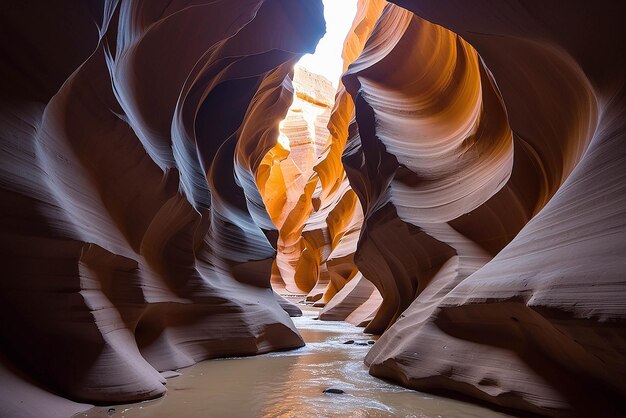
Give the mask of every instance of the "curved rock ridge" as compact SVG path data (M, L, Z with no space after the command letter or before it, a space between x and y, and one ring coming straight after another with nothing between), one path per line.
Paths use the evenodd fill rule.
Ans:
M335 90L330 81L301 67L296 66L293 80L294 98L286 117L280 124L279 142L265 156L256 179L268 212L279 232L277 244L276 273L274 280L274 288L298 294L307 291L315 285L315 274L295 275L298 269L319 271L319 257L302 235L304 226L314 210L317 180L313 168L325 146L328 138L327 125L334 99Z
M347 283L355 278L362 281L354 260L354 255L363 222L362 206L356 204L356 196L350 185L341 159L349 134L349 130L354 121L354 104L352 98L347 92L344 85L340 82L330 120L328 124L329 140L322 159L315 167L315 172L319 176L321 189L320 206L332 209L328 223L332 247L322 273L328 270L328 275L321 275L315 287L309 294L309 299L321 301L317 304L322 305L334 299L333 305L323 311L319 318L339 320L345 319L358 325L366 325L376 311L380 303L380 293L376 290L372 291L369 298L364 302L358 299L353 300L355 292L340 292ZM342 52L344 72L360 55L371 33L387 2L383 0L359 0L355 18L344 42L344 47ZM332 313L328 312L331 307L341 307L342 315L337 315L337 309ZM315 215L307 227L311 230L311 225L315 225ZM354 316L345 317L353 309ZM343 224L345 231L338 226Z
M474 210L494 196L510 180L513 163L513 141L502 102L496 88L472 47L453 33L424 21L410 12L394 5L387 5L359 58L348 69L342 80L356 103L356 124L344 153L343 159L352 186L362 202L366 220L356 255L356 262L364 276L375 284L385 301L367 330L380 333L396 320L448 260L457 260L449 280L459 281L486 263L492 256L469 236L458 232L447 223ZM512 199L501 204L508 215L512 206L520 199ZM527 211L520 210L511 214L525 216Z
M313 51L325 28L320 0L152 1L73 1L62 6L46 1L1 5L0 24L6 31L2 41L0 120L0 195L3 273L0 282L2 359L20 369L2 382L22 379L20 386L33 388L28 395L30 412L36 415L37 402L47 403L51 398L35 385L76 401L116 403L154 398L165 391L159 371L174 369L211 357L257 353L303 346L302 340L269 286L276 234L254 181L262 159L276 142L279 121L285 117L292 95L288 73L302 54ZM19 396L10 399L3 396L0 415L25 415ZM78 407L59 401L46 415L66 415Z
M382 306L366 330L384 333L366 357L371 373L416 389L464 395L497 406L550 416L623 416L626 391L626 285L623 279L626 233L624 149L626 130L626 30L620 19L626 12L623 3L605 1L593 5L583 2L487 2L398 0L386 7L360 56L342 78L356 105L356 121L342 158L350 181L363 206L365 220L355 259L361 273L378 287L383 297Z
M4 268L0 281L0 385L14 389L0 392L0 416L67 416L89 407L76 402L115 403L150 399L165 393L162 371L184 367L206 358L259 353L302 346L303 342L289 318L302 312L277 292L296 293L321 306L320 320L346 320L382 335L365 358L372 374L415 389L469 398L509 411L550 416L626 416L626 185L626 6L618 1L525 2L392 0L359 0L357 15L343 46L344 75L336 93L323 79L293 67L303 53L313 51L325 28L320 0L70 0L62 6L43 1L0 5L0 25L6 32L0 43L0 259Z
M267 208L279 232L276 264L274 268L273 287L281 292L307 294L307 300L315 302L315 306L324 306L350 281L357 276L362 280L353 259L364 215L355 195L351 189L341 162L341 156L348 134L348 126L354 114L354 104L341 84L334 100L328 100L329 83L320 81L320 76L311 76L296 67L294 83L295 89L294 101L287 117L281 124L281 132L289 147L278 144L266 155L257 180ZM358 11L344 45L344 69L357 58L386 2L378 0L360 0ZM346 306L351 306L351 310L341 309L342 315L333 314L321 315L323 319L344 319L359 306L350 296L354 292L343 292L334 299L335 306L347 297ZM312 150L307 154L302 152L302 136L312 137L313 125L318 138L325 140L316 142L324 147L317 149L315 165L310 165ZM365 325L380 302L379 293L364 283L373 299L364 309L366 313L356 316L353 322ZM324 110L329 106L333 106L330 116Z

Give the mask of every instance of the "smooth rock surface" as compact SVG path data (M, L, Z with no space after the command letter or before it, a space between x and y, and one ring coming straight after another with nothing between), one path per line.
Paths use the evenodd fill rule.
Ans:
M352 185L364 206L365 222L355 260L361 272L380 289L384 302L368 329L385 332L365 358L372 374L421 390L454 392L500 406L548 416L624 416L626 388L626 284L623 279L626 249L626 160L625 27L621 21L626 12L622 2L489 2L397 0L385 9L362 54L342 78L355 101L358 135L351 136L343 158Z
M21 416L64 415L80 405L44 394L46 390L79 402L125 402L156 398L166 391L160 371L181 368L211 357L251 354L298 347L304 343L270 287L270 273L275 252L274 229L254 181L262 157L276 144L278 125L291 103L290 70L302 54L313 51L324 30L321 1L294 2L290 0L184 1L80 1L60 3L43 1L5 2L0 6L1 50L0 76L0 258L2 266L0 300L2 353L27 379L3 399L2 409ZM13 379L4 374L0 386L7 387Z
M332 345L345 349L341 367L368 384L365 389L341 381L346 396L325 398L321 390L338 382L338 375L306 383L282 405L275 399L291 387L277 385L270 362L259 367L260 405L246 404L272 416L303 408L328 415L341 399L365 413L409 413L418 394L386 384L381 392L401 394L402 401L388 408L363 375L362 356L372 374L421 391L442 392L516 412L553 416L626 416L626 62L626 5L619 1L559 1L361 0L343 49L344 75L336 93L319 76L292 70L302 53L312 52L324 29L320 0L70 0L61 4L47 1L3 2L0 8L0 203L0 341L0 387L0 416L66 416L89 407L88 403L123 403L158 398L166 391L161 371L177 370L208 358L257 354L302 347L303 341L289 317L303 314L300 308L278 294L291 294L323 308L317 318L298 318L324 328L341 319L381 335L374 345L358 340L347 348L343 333ZM321 348L321 362L306 363L308 377L331 365L335 354ZM285 353L271 358L296 380L300 372ZM212 381L214 387L242 394L240 381ZM480 407L452 402L452 410L484 414ZM205 398L195 398L204 412L229 405L204 405ZM218 373L229 372L224 364L212 363ZM418 411L432 414L440 409L430 405ZM169 387L188 381L184 373Z

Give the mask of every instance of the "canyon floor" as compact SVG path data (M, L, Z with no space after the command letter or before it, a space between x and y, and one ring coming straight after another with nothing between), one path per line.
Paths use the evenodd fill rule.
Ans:
M307 345L299 349L256 356L209 360L181 370L181 375L167 380L168 391L164 397L151 401L122 405L99 406L74 417L81 417L221 417L391 417L449 418L458 417L494 418L509 416L479 406L406 389L371 376L363 362L374 336L362 333L362 329L345 322L332 322L315 320L321 310L301 305L304 315L293 319ZM342 394L324 394L326 388L336 388L346 392ZM344 344L352 339L354 343Z

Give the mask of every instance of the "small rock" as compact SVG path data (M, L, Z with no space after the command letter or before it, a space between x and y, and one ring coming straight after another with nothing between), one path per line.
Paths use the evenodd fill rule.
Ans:
M315 320L319 320L319 317L314 317L311 319Z
M110 416L114 414L116 410L114 409L116 408L109 408L108 411L108 415Z
M354 344L355 341L353 340L348 340L343 343L344 344Z
M357 342L354 344L361 346L366 346L369 344L366 342Z
M331 387L324 390L323 393L332 394L344 394L345 392L341 389Z
M371 345L375 344L375 341L374 340L370 340L367 342L370 346Z
M171 370L166 371L160 372L161 376L167 379L177 377L181 375L181 373Z

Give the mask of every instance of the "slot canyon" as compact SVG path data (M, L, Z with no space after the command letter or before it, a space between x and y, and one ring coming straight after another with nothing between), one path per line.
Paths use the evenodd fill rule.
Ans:
M0 6L0 263L0 417L139 416L383 416L456 417L473 416L626 417L626 3L620 0L438 0L359 0L341 51L342 72L337 84L296 63L313 52L326 31L323 0L6 0ZM167 410L177 396L193 404L213 395L202 409ZM345 382L324 394L340 374Z

